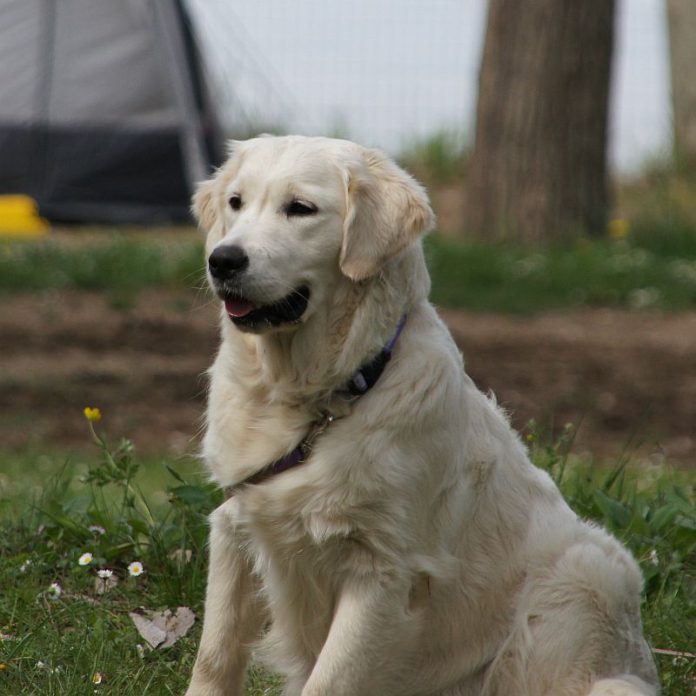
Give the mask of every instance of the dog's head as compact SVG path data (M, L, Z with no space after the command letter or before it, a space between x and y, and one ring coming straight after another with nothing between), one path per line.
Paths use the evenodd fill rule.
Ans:
M423 188L383 154L343 140L295 136L281 137L265 136L232 144L231 156L214 178L200 185L194 197L193 209L201 227L207 232L208 278L213 289L224 302L227 313L238 328L254 332L301 323L310 316L314 307L341 282L364 282L376 276L388 261L400 253L434 225L434 217Z

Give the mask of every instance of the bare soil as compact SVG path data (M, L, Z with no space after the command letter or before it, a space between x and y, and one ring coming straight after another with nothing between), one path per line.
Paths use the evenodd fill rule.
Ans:
M99 406L104 413L103 428L113 437L128 435L141 451L182 453L195 450L205 399L205 371L215 352L217 340L217 305L191 292L147 291L127 310L112 308L103 295L71 292L5 297L0 314L0 447L6 449L82 449L89 446L82 407ZM628 448L637 458L669 460L685 466L696 463L696 313L667 315L603 310L589 310L518 318L445 310L441 311L464 354L468 371L483 390L492 390L510 414L514 425L522 430L531 419L556 432L568 421L580 426L574 450L604 459L618 457Z

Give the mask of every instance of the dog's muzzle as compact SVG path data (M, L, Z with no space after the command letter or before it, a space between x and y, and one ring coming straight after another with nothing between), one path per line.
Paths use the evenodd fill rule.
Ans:
M250 263L249 258L243 248L237 245L222 245L213 250L208 259L208 268L216 291L225 304L225 310L232 321L238 328L252 331L289 324L297 323L307 308L310 295L309 287L305 285L299 286L286 296L270 303L260 304L247 297L242 288L242 278Z

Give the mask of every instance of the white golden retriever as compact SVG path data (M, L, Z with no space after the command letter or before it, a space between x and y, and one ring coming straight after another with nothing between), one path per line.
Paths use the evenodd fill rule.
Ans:
M430 284L419 239L435 222L424 189L385 156L347 141L304 137L263 137L233 144L230 160L196 192L194 208L207 239L209 278L222 306L222 344L212 369L204 453L214 479L231 495L211 516L210 564L203 632L188 696L241 696L250 653L284 675L288 696L649 696L657 693L657 679L649 648L643 638L639 609L642 579L638 567L626 550L604 531L575 517L546 473L531 465L524 447L494 402L480 393L465 372L460 353L427 298Z

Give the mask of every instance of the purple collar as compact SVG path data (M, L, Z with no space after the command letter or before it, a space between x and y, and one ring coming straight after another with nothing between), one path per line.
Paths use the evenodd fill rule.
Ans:
M261 483L274 476L304 463L309 457L313 448L315 440L328 428L335 419L329 412L323 412L320 417L311 426L307 434L294 450L288 454L258 471L232 487L233 490L245 485L253 485ZM376 356L370 361L362 365L353 375L344 388L337 392L351 399L360 398L372 388L381 376L392 355L393 350L406 324L407 314L404 314L401 319L393 336Z

